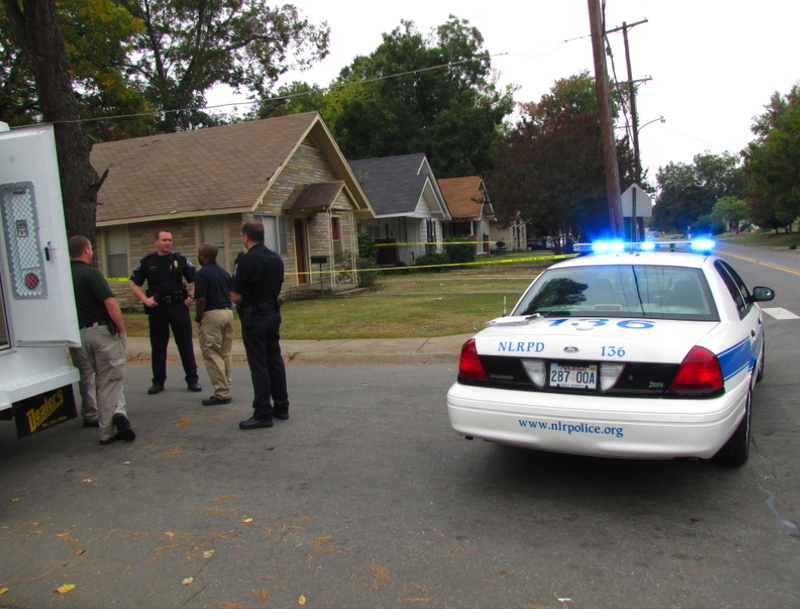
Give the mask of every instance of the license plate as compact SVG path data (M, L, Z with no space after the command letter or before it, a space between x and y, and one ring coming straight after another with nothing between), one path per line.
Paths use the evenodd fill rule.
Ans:
M569 365L563 365L552 363L550 366L550 387L557 387L579 389L596 389L597 385L597 377L598 365L581 366Z

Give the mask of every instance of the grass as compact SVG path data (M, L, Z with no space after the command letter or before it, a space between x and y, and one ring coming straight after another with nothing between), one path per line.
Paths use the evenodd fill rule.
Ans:
M763 247L786 248L791 245L800 243L800 234L796 232L790 233L785 233L781 232L777 234L773 231L768 233L756 232L736 234L729 233L715 237L723 240L727 242L751 246Z
M282 309L281 337L287 339L416 338L453 335L473 332L483 328L486 321L503 315L504 299L509 312L532 280L544 267L544 263L518 260L547 253L529 252L510 257L511 263L477 265L466 269L460 268L439 273L413 273L408 275L380 277L379 282L368 295L346 298L329 298L316 300L286 301ZM128 336L149 337L147 317L144 313L124 313ZM238 316L235 320L235 338L242 338Z

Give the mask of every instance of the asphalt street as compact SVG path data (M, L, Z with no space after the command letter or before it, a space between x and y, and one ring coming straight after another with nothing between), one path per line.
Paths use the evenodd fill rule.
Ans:
M613 460L544 453L460 438L449 427L444 396L455 375L454 363L324 365L298 361L288 366L292 418L269 429L244 432L236 424L250 415L251 390L246 362L236 362L232 405L201 407L202 396L185 391L180 364L170 363L166 392L149 397L150 365L134 361L126 367L126 397L137 441L99 447L97 432L72 421L19 441L11 424L0 424L0 591L0 608L209 608L309 607L326 608L438 607L691 608L796 608L800 603L800 500L796 355L800 321L766 316L767 364L765 379L754 392L753 455L743 468L696 460L652 461ZM774 306L799 313L800 267L795 256L725 248L722 253L751 285L767 285L778 290ZM62 594L55 590L67 583L76 587ZM210 387L203 369L200 384Z

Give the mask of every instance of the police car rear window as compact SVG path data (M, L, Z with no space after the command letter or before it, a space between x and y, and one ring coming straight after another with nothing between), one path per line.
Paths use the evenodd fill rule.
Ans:
M522 316L535 314L569 316L640 317L705 321L719 321L718 313L703 273L700 269L668 266L644 265L605 265L546 270L523 297L512 314Z

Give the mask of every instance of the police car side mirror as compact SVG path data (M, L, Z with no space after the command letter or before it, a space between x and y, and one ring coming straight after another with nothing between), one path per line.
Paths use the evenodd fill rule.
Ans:
M751 299L752 302L759 302L770 301L774 299L775 293L773 289L766 287L758 286L753 288Z

